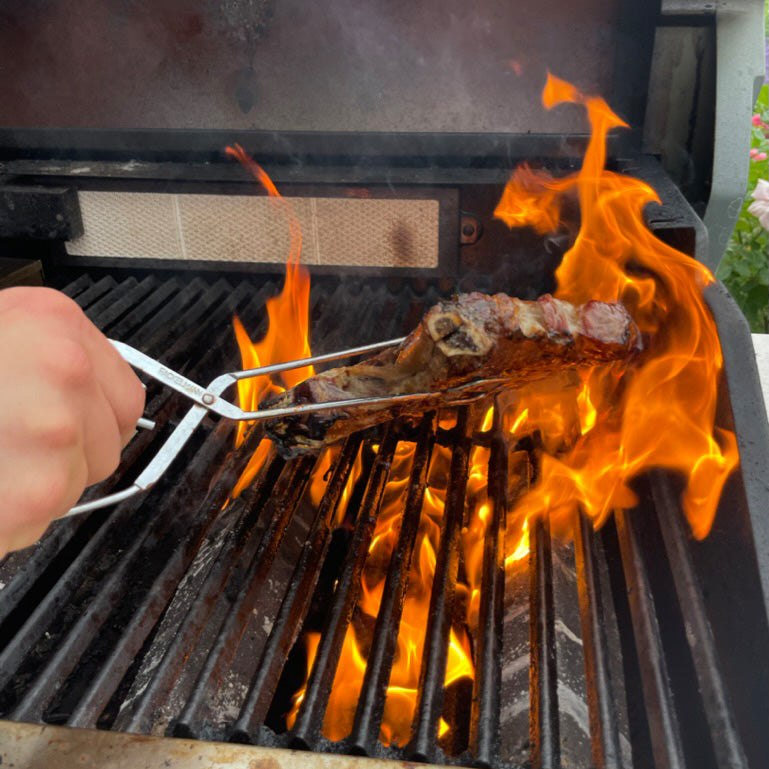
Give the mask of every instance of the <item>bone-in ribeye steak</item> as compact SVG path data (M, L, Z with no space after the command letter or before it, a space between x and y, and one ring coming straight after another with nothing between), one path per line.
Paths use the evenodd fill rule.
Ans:
M463 396L439 392L477 379L505 377L505 383L488 385L488 391L519 387L533 380L545 378L568 367L591 365L630 357L642 347L639 331L623 304L591 301L579 306L546 295L533 302L498 294L468 293L438 303L427 312L416 329L402 343L354 365L335 368L312 377L262 404L265 409L372 396L418 393L432 393L428 399L381 406L358 406L268 420L266 430L286 458L319 449L356 431L401 415L420 413L427 408L446 407Z

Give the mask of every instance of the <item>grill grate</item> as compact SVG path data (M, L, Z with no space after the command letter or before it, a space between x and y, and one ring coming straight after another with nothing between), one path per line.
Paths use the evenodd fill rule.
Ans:
M304 457L288 462L271 453L249 488L223 511L223 504L263 434L256 428L240 450L232 450L233 426L222 421L190 442L178 464L186 469L116 508L59 521L33 549L8 556L0 565L0 714L7 719L427 761L485 766L666 767L755 767L766 753L767 737L746 726L746 711L756 720L769 712L766 690L753 694L749 707L732 708L745 680L720 663L716 639L725 633L709 608L670 476L656 472L641 482L639 509L620 512L597 534L583 515L574 520L574 545L557 542L542 520L532 526L529 560L504 573L506 514L536 469L530 444L511 445L496 419L488 432L478 432L480 409L460 408L454 426L445 427L430 413L417 425L400 422L347 439L335 459L319 505L308 505L307 485L318 458ZM264 301L280 288L274 280L80 276L63 286L98 326L200 382L239 365L229 319L236 311L256 336L265 329ZM451 464L432 587L412 737L404 748L384 747L378 737L430 463L436 445L449 450ZM359 598L361 577L397 447L404 440L415 446L397 543L390 560L351 734L335 744L322 736L323 721L343 642ZM321 279L312 286L311 321L317 353L407 332L438 293L402 284L395 293L383 282ZM490 519L484 543L478 623L472 634L475 675L472 685L444 688L450 629L455 619L470 456L475 446L487 446ZM146 412L167 429L139 435L125 454L116 477L128 482L188 407L179 396L149 384ZM296 669L303 629L321 617L321 640L294 727L281 729L281 692L300 684ZM332 521L357 456L363 467L340 528ZM763 614L748 606L742 620L759 646L768 636ZM767 681L766 660L755 660L752 671L758 683ZM437 739L440 717L454 719L449 738ZM90 492L96 497L114 488L114 477Z

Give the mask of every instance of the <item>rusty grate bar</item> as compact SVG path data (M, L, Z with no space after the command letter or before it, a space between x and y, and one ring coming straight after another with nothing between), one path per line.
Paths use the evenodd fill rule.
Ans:
M317 510L312 528L302 549L302 553L262 654L256 666L251 685L238 718L233 727L231 739L238 742L252 742L267 715L272 699L289 652L296 640L307 613L320 572L320 568L327 553L331 537L331 520L336 510L346 482L361 444L360 434L347 440L336 464L330 481Z
M319 739L329 694L341 651L343 641L352 613L360 592L360 581L384 490L386 485L398 439L396 432L390 424L377 455L347 555L322 632L314 664L308 680L305 695L292 731L292 745L311 749Z
M684 769L685 763L678 720L675 712L665 658L646 568L635 528L634 515L626 511L620 510L615 512L615 517L629 599L631 617L638 653L642 684L655 762L659 769Z
M267 523L248 569L242 576L242 584L233 603L231 611L222 625L215 642L197 679L190 697L173 730L175 736L193 737L198 735L205 720L203 714L212 681L221 680L222 671L231 661L235 655L245 627L247 618L257 601L263 582L276 554L295 509L309 480L316 458L312 456L306 456L286 466L273 494L268 502L264 513Z
M432 586L428 619L424 645L425 653L420 675L413 727L413 736L406 753L417 760L432 761L435 754L439 720L441 715L450 630L459 556L459 536L463 518L471 441L467 435L468 411L465 407L458 410L450 473L450 480L441 525L439 544Z
M507 491L509 466L508 457L508 444L502 433L500 409L496 403L494 414L488 472L488 491L491 502L491 518L485 536L479 614L479 623L470 730L470 751L479 766L493 766L499 756L500 740L499 736L502 642L505 577L504 551L507 511L509 503Z
M212 620L219 596L223 595L228 581L237 570L245 568L258 544L259 532L254 531L254 518L274 488L284 464L281 459L268 457L249 489L230 505L228 515L222 519L208 538L209 547L216 548L204 577L196 587L195 598L174 627L172 637L165 646L163 656L150 673L136 682L141 693L136 695L130 692L113 728L134 732L150 731L154 712L160 708L177 681L185 664L204 629ZM242 458L245 462L262 437L262 431L255 431L248 442ZM195 574L197 564L193 563L191 568Z
M208 508L207 515L197 516L197 507L189 504L189 500L204 491L203 484L199 483L179 482L163 502L172 508L178 507L183 511L177 520L159 519L146 528L146 537L137 537L133 545L122 556L74 626L60 643L37 675L35 683L27 692L25 698L13 712L12 717L19 720L39 720L59 689L78 663L82 650L87 648L124 594L132 570L139 568L158 551L167 550L173 542L172 555L154 581L158 588L151 591L154 605L153 610L141 618L144 623L151 622L144 630L146 635L170 596L175 581L183 572L203 533L213 520L218 508ZM230 439L230 430L223 429L211 434L199 454L202 459L217 463ZM118 646L132 643L132 634L122 631ZM129 665L131 657L125 657L123 661ZM110 690L105 687L103 695Z
M182 549L175 550L168 564L157 578L142 604L138 607L130 624L123 633L104 664L72 711L67 721L68 726L84 728L96 726L99 716L107 706L117 684L122 679L170 600L180 580L189 567L200 546L203 534L210 539L215 518L224 503L247 460L247 453L236 453L229 456L200 506L204 514L192 531ZM223 422L216 429L228 443L231 439L231 432ZM151 697L152 692L148 686L147 698ZM157 675L158 682L163 678Z
M352 731L349 740L354 751L364 754L371 754L378 739L385 701L385 695L391 671L411 561L421 516L421 512L434 440L434 414L428 414L422 421L413 461L409 488L397 544L391 556L364 676Z

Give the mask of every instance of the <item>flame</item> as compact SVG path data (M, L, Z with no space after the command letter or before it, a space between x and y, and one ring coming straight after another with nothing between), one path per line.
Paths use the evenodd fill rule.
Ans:
M411 727L417 700L420 670L424 652L424 646L431 592L449 477L451 454L449 449L436 444L432 453L418 531L408 577L408 582L396 644L396 651L385 700L385 709L379 737L386 745L404 746L411 737ZM461 664L461 654L452 657L447 666L445 681L453 680L453 665ZM455 643L461 649L461 643L455 637Z
M290 237L284 284L281 294L266 301L268 328L263 340L253 343L238 316L233 316L233 325L241 356L242 369L247 369L304 358L311 356L309 337L309 311L310 275L300 264L302 242L301 227L289 201L281 197L274 184L265 171L251 159L239 144L226 148L226 153L240 161L253 175L273 201L277 211L286 218ZM278 382L265 374L237 381L238 403L244 410L256 410L265 397L277 394L313 375L313 366L304 366L280 373ZM269 453L270 441L263 440L253 455L233 490L231 497L235 498L250 484ZM241 446L250 423L242 422L237 424L236 445Z
M379 516L369 547L369 552L361 578L361 594L356 613L367 616L372 623L378 613L389 558L396 544L415 448L414 443L400 442L396 448L389 477L383 493ZM355 711L366 666L366 656L362 650L365 640L353 621L348 627L343 643L327 708L322 731L327 738L337 740L346 737L352 729ZM287 717L287 728L292 727L302 701L312 665L308 655L307 676L304 683L295 696L292 708ZM311 641L305 640L308 649Z
M549 75L542 99L548 109L564 102L580 103L586 108L593 131L580 172L555 181L537 171L534 185L531 169L515 170L496 213L512 227L524 223L541 230L550 220L565 192L575 191L579 199L581 221L578 236L556 272L558 297L578 304L593 299L624 302L649 341L640 364L629 369L618 363L594 368L582 375L578 385L550 392L532 386L517 394L518 410L507 417L515 430L541 431L543 446L538 483L516 505L513 518L549 515L552 523L566 522L578 505L599 525L614 508L633 506L637 500L628 483L647 468L659 466L678 471L687 480L681 503L695 538L705 538L711 526L724 482L739 461L734 433L714 427L717 389L723 359L715 325L703 299L703 288L714 280L710 272L695 260L658 240L644 225L643 207L659 198L645 182L605 170L605 139L609 130L626 125L600 98L586 96L566 82Z
M321 634L317 632L307 632L304 636L304 640L306 655L306 674L308 678L313 667L321 637ZM293 696L291 713L286 717L289 724L289 729L294 724L299 708L304 699L306 691L306 686L304 686Z
M341 525L344 519L352 493L363 471L363 445L361 445L358 450L356 457L347 478L338 503L333 525L337 527ZM325 485L321 487L325 492Z
M494 407L490 406L487 410L485 414L480 428L481 432L485 432L491 429L493 423L494 411Z
M520 561L528 556L530 547L529 544L529 540L528 519L525 519L522 526L522 534L517 545L510 554L505 558L505 567L507 568Z
M701 293L714 279L704 266L656 239L643 223L643 208L658 198L648 184L604 169L607 131L626 125L600 98L586 96L565 81L549 75L542 97L547 109L567 101L585 106L593 131L580 172L559 179L523 165L513 173L494 213L511 227L529 225L541 233L558 229L566 196L579 200L581 227L556 273L558 297L578 304L594 299L624 302L647 340L645 352L633 365L617 362L537 382L499 397L498 414L490 407L479 423L480 432L488 432L495 424L515 439L531 435L539 466L536 482L517 500L509 518L506 566L511 568L528 556L530 519L548 514L553 531L567 531L575 509L582 508L599 526L612 510L637 503L629 483L647 468L663 466L684 475L683 508L695 537L702 538L709 531L724 482L739 461L734 433L714 427L718 379L723 362L717 332ZM385 700L379 740L388 745L403 746L410 740L432 587L451 464L451 450L434 445ZM398 540L415 448L413 443L401 442L397 448L361 579L360 596L342 646L322 730L331 741L345 738L351 731L389 562ZM474 676L473 641L478 619L485 539L493 508L487 492L490 449L478 444L471 450L463 528L460 535L463 580L455 588L463 616L450 629L444 686ZM310 355L307 333L309 278L299 266L301 235L295 218L285 205L292 239L283 293L268 303L269 331L263 340L254 346L239 321L234 320L245 368ZM252 408L265 396L312 374L309 370L292 372L277 382L261 377L246 381L239 396L244 407ZM309 491L311 503L318 504L336 454L329 449L318 463ZM338 526L362 466L360 452L342 495L335 520ZM249 167L271 195L278 196L264 172L237 147L229 151ZM318 633L305 634L308 678L319 642ZM287 723L291 729L304 696L306 683L295 695ZM436 737L444 738L453 728L446 712L440 719ZM264 440L251 460L257 471L270 447ZM455 414L441 414L438 427L448 431L456 424Z
M521 165L507 184L493 215L504 221L510 228L531 225L540 235L552 231L558 227L560 216L560 199L561 186L547 173L534 170L525 165Z
M410 738L424 648L426 626L452 454L449 449L436 445L433 450L414 549L410 567L392 669L385 695L384 710L379 737L384 744L403 746ZM397 448L361 579L361 592L356 612L345 636L323 724L323 735L332 740L342 739L350 733L365 671L370 632L379 610L388 564L397 544L415 450L414 443L400 442ZM447 686L461 678L474 676L470 639L464 628L454 626L450 629L446 675L443 683ZM287 718L289 729L294 722L306 688L306 681L295 696L291 712ZM445 734L450 727L447 723L441 730ZM313 641L309 638L306 642L309 650Z

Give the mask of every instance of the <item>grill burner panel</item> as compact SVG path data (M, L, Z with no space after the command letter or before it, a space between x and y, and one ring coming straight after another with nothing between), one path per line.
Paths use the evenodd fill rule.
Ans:
M377 435L355 435L344 445L317 510L306 504L304 491L315 460L270 458L251 487L222 514L221 507L260 436L256 431L240 451L232 451L232 426L224 422L192 441L185 453L186 472L109 511L61 521L31 550L9 556L0 565L0 711L5 719L295 747L458 764L558 766L761 766L768 738L750 727L768 715L766 661L756 652L769 642L763 609L755 603L755 579L731 614L715 615L709 591L703 595L703 549L688 542L670 477L654 474L640 483L641 504L595 533L583 517L576 521L574 545L561 545L540 522L531 531L531 560L505 575L501 565L506 512L513 501L507 480L528 457L526 446L510 447L497 427L478 435L476 410L463 410L452 430L437 429L430 418L418 426L392 424L376 456L368 448ZM329 687L360 584L360 573L397 440L417 444L398 554L406 558L424 490L426 461L435 442L452 448L452 466L427 629L415 733L405 749L386 748L377 740L383 688L387 685L406 570L393 558L352 736L337 744L320 736ZM278 290L276 282L81 275L64 286L98 326L201 382L239 365L229 320L235 310L256 335L264 331L263 301ZM469 451L479 443L490 446L489 489L493 520L485 543L480 618L472 639L476 676L472 693L443 690L448 632L453 610ZM410 329L439 294L431 285L391 292L382 282L320 280L313 287L311 314L317 352L399 335ZM323 606L324 635L295 728L282 733L273 694L302 681L290 651L319 604ZM364 474L347 508L352 534L332 533L329 522L359 445L363 445ZM171 426L187 406L175 394L149 387L147 415ZM161 436L142 432L126 453L118 476L129 481ZM454 740L438 742L435 737L440 716L454 718ZM725 640L731 633L738 660L724 659ZM112 478L91 493L99 496L113 488ZM740 697L753 684L751 698Z

